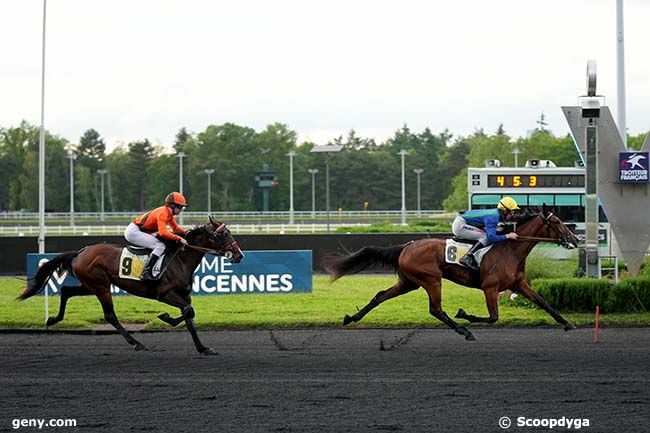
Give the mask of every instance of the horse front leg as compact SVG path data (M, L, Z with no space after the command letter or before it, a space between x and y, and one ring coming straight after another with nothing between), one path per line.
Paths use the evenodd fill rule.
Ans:
M175 306L181 310L181 317L174 319L167 314L166 317L170 319L169 322L162 318L166 313L159 315L158 317L170 324L178 322L185 321L187 328L190 333L196 348L199 353L206 355L216 355L217 352L203 344L198 336L194 322L195 313L191 305L189 295L186 299L174 291L170 291L158 300L169 305Z
M484 294L486 299L486 304L488 311L490 317L480 317L472 315L467 314L463 309L459 309L455 317L456 318L468 320L469 322L474 323L480 322L485 323L495 323L498 319L498 286L493 288L488 288L484 290Z
M532 289L528 283L523 278L518 287L518 292L525 297L533 302L552 316L558 323L562 324L565 331L567 331L577 328L573 324L566 320L563 316L550 306L544 298Z

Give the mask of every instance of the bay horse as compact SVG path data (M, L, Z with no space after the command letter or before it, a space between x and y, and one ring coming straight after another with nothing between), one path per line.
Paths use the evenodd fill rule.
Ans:
M468 314L461 308L454 317L472 322L495 323L498 319L498 301L499 293L508 289L529 299L552 316L566 331L576 328L550 306L525 280L525 260L535 245L541 241L555 242L568 249L577 248L578 240L572 231L555 215L544 208L542 212L518 215L519 224L516 231L520 239L494 244L482 259L479 272L471 270L461 265L448 263L445 259L445 239L423 239L391 247L367 247L347 256L326 256L321 264L329 274L331 283L346 275L357 273L373 265L382 265L394 268L398 277L397 283L385 290L380 291L367 305L353 315L344 317L343 325L359 321L370 311L386 301L422 287L428 293L430 314L469 340L476 340L471 332L448 316L441 304L441 278L447 279L464 286L481 289L484 293L489 317L479 317Z
M136 296L157 300L180 309L181 315L176 318L170 317L168 313L159 314L159 318L172 326L185 322L198 352L207 355L217 354L214 350L203 345L198 337L194 323L195 313L191 305L192 274L206 253L210 253L228 257L232 263L238 263L245 257L238 244L225 224L214 220L210 215L208 223L194 228L186 234L187 246L183 247L178 243L168 246L166 255L175 255L170 259L166 270L158 281L146 281L127 279L119 277L120 257L123 246L108 244L94 244L77 251L60 254L40 267L28 286L17 299L24 300L40 292L54 272L68 271L80 281L81 286L63 286L60 291L60 306L57 316L48 318L46 323L48 327L60 322L64 317L67 301L73 296L95 295L101 304L105 319L109 323L137 350L146 350L145 346L134 338L120 323L115 313L110 288L112 284Z

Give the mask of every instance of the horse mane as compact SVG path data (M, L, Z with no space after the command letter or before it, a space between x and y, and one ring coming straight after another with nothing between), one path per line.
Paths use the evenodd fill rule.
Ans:
M536 208L529 208L524 211L516 214L513 221L519 225L523 226L530 222L536 217L542 214L540 210Z
M205 225L196 225L188 231L186 235L186 239L192 239L202 233L208 232L208 230Z

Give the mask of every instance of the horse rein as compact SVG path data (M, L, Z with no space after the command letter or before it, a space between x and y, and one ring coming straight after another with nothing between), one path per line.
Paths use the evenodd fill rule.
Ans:
M205 253L209 253L217 255L221 255L224 253L228 253L231 248L232 247L238 243L235 241L225 246L223 249L219 250L212 249L198 246L189 244L185 245L185 247L189 248L196 251Z

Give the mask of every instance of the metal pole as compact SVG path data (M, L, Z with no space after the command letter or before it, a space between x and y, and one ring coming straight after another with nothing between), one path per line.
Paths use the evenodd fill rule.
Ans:
M308 171L312 176L312 215L311 213L312 218L315 218L315 175L320 171L317 169L308 169Z
M99 169L97 172L100 174L101 178L101 214L100 219L101 221L105 221L105 216L104 195L104 176L107 172L107 170L105 169Z
M417 175L417 214L419 218L421 215L421 201L420 176L424 170L419 168L413 170Z
M74 163L73 163L76 157L72 152L67 156L70 160L70 225L73 226L75 225L74 216Z
M330 231L330 206L329 185L329 155L326 159L326 203L327 225L327 232L329 235Z
M179 159L179 190L180 194L183 194L183 159L186 155L186 153L181 151L176 155ZM183 213L181 212L179 220L180 225L182 226L183 224Z
M43 20L42 43L42 74L41 85L42 89L41 94L41 121L39 139L39 234L38 238L39 254L45 253L45 147L44 110L45 88L45 64L46 20L46 8L47 0L43 0ZM44 300L45 319L47 320L49 316L48 284L45 285Z
M208 178L208 214L212 213L211 212L211 174L216 170L212 169L206 169L203 171L207 174Z
M617 29L617 92L618 108L617 112L618 124L617 126L625 147L627 148L626 117L625 73L624 56L624 19L623 0L617 0L616 7Z
M290 160L290 199L289 220L289 224L294 225L294 212L293 189L293 157L297 154L293 151L291 151L287 154Z
M401 215L401 225L404 226L406 225L406 217L405 194L405 160L406 150L402 149L398 154L401 155L401 192L402 196Z

